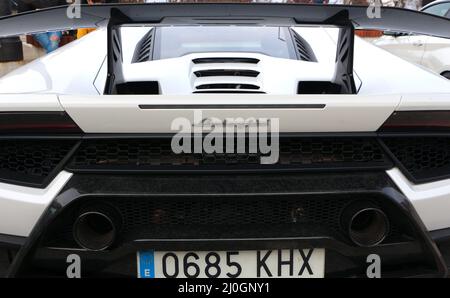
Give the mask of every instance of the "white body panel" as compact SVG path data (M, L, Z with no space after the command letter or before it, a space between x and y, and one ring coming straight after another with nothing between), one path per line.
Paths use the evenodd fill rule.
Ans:
M64 111L58 100L58 96L54 94L5 94L0 97L0 111L6 112L23 111Z
M106 31L102 30L90 33L85 39L77 40L41 58L37 59L26 65L4 76L0 81L0 93L19 93L36 93L56 93L61 94L73 92L85 94L99 94L93 83L94 82L106 56Z
M0 183L0 234L4 234L20 236L28 236L45 210L64 186L73 174L63 171L62 170L45 189L40 189L14 185L4 183Z
M411 202L420 217L428 230L436 230L450 227L450 219L449 215L450 205L450 179L430 183L415 185L406 178L399 169L395 168L386 172Z
M385 35L374 41L375 44L380 47L387 50L397 56L401 57L406 60L413 63L417 64L421 64L425 51L425 43L427 36L417 35L393 36Z
M400 102L400 95L370 96L311 95L287 96L262 95L250 94L198 94L197 95L169 96L60 96L60 100L66 111L85 132L92 133L155 133L172 132L171 127L173 120L179 117L183 117L193 121L195 108L186 109L170 108L171 105L208 105L212 104L227 105L249 105L244 109L228 108L219 108L201 109L203 119L214 117L224 120L228 118L280 118L280 132L338 132L361 131L376 131ZM285 104L325 104L324 108L303 109L287 108L258 108L258 105L281 105ZM140 109L138 105L165 105L167 109L159 107L152 109Z
M395 109L398 111L431 110L439 111L440 110L450 110L450 95L447 93L420 93L416 94L410 94L402 96L401 104Z

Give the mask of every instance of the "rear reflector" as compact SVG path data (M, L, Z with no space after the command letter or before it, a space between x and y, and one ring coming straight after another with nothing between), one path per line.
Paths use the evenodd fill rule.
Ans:
M82 131L74 121L70 117L67 113L63 112L0 112L0 134L21 133L82 133Z
M450 131L450 111L402 111L400 112L394 112L384 123L379 130L381 132L411 132L417 131L421 132L446 131Z

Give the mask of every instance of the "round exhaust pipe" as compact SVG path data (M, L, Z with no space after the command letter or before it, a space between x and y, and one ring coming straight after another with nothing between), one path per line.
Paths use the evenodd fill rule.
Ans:
M377 206L369 202L361 202L352 204L345 209L342 215L342 223L345 231L348 235L352 242L361 247L369 247L374 246L382 242L386 237L389 231L389 220L385 213Z
M112 246L116 238L121 226L120 214L116 211L114 207L107 205L97 205L82 209L75 221L73 228L74 239L82 248L99 251L100 250L104 250Z

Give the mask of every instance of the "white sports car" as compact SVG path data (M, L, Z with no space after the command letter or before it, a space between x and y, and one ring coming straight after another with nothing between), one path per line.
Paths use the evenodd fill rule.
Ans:
M381 19L367 17L367 7L270 4L145 4L139 5L109 5L81 7L82 18L68 19L66 6L0 18L0 36L83 27L100 27L96 31L3 77L0 81L0 255L5 272L9 277L64 276L74 255L82 259L80 273L73 276L203 277L342 277L367 275L368 256L378 256L382 269L373 276L447 276L450 251L450 81L395 56L354 36L354 28L394 30L450 38L450 19L394 8L381 8ZM220 134L231 123L244 129ZM183 147L176 147L181 137Z
M441 38L433 36L387 31L382 37L374 41L376 45L411 62L421 65L449 79L450 79L450 39ZM422 12L432 14L450 19L450 0L437 0L425 6L421 9Z

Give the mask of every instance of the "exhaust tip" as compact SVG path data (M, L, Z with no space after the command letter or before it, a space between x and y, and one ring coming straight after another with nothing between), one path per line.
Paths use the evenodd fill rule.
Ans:
M387 237L389 230L389 220L385 213L377 207L370 204L359 204L351 206L345 211L343 218L344 225L347 233L352 242L361 247L371 247L379 244Z
M108 214L101 211L90 210L82 213L77 217L73 228L75 241L83 248L91 250L104 250L110 247L114 243L118 229L116 221Z

